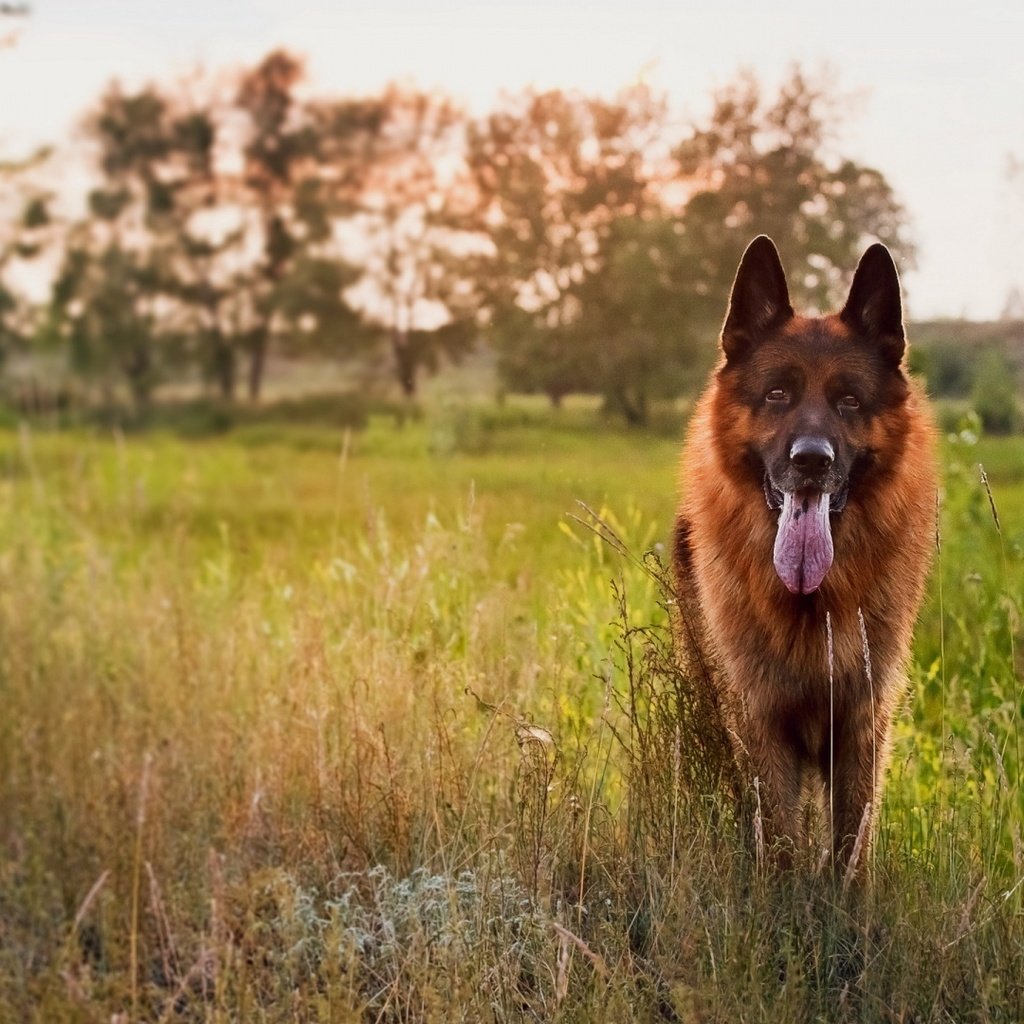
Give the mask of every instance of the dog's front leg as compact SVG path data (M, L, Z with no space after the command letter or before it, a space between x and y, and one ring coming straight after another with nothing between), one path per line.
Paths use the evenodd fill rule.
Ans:
M873 716L869 704L851 715L836 729L831 787L833 861L837 871L847 872L853 859L852 871L856 876L863 877L867 870L878 814L888 750L889 715L883 708L876 708Z
M754 784L756 805L754 826L757 831L759 821L764 850L769 861L784 869L791 867L799 845L803 770L800 754L794 745L788 741L778 728L769 726L748 730L745 743L747 749L749 776Z

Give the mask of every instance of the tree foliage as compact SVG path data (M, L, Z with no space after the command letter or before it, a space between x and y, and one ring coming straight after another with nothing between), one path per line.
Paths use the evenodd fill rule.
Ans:
M604 252L622 218L644 219L653 210L648 149L659 132L663 108L646 90L638 89L612 102L557 90L506 98L505 105L469 130L468 158L478 196L479 226L489 235L494 249L483 279L503 378L508 387L543 391L555 402L571 391L596 389L601 385L593 347L599 337L583 330L583 303L591 277L601 268Z
M676 150L680 176L692 190L683 212L685 247L695 256L694 274L703 284L697 296L704 308L703 319L715 323L722 315L736 266L749 239L759 233L773 237L783 249L793 298L803 307L819 311L837 306L847 289L861 252L869 241L884 241L904 267L912 264L913 248L907 235L906 214L881 172L836 154L831 144L842 117L842 107L826 81L812 79L795 67L774 97L768 97L755 77L743 75L715 95L711 114L684 139Z
M250 281L249 327L244 336L250 360L248 386L251 399L259 396L280 293L301 262L305 243L322 241L330 228L314 198L317 187L316 168L317 139L313 121L295 94L305 72L301 60L284 50L274 51L243 77L237 95L237 107L247 115L246 137L242 149L244 162L242 181L257 215L261 252Z
M380 327L388 339L393 369L402 392L408 397L415 395L419 373L437 368L443 356L457 361L474 343L478 303L474 271L481 242L471 219L472 196L463 154L466 116L448 97L394 85L385 91L380 102L381 119L358 196L358 210L354 226L362 253L362 273L357 286L360 304L369 320Z
M136 404L145 404L161 373L161 350L169 334L168 323L157 312L170 287L170 261L175 224L175 195L179 180L176 164L178 124L166 99L154 87L127 94L116 86L110 88L83 127L95 145L101 183L89 193L87 215L69 226L65 240L64 259L52 292L51 325L68 340L70 365L83 376L98 383L105 395L112 393L118 379L125 381Z
M51 210L52 194L34 181L37 168L48 158L49 151L44 149L33 154L26 160L0 165L0 181L3 185L3 208L6 215L0 222L0 369L4 366L11 353L27 346L35 329L36 316L31 304L17 285L17 270L37 260L54 228Z
M582 350L589 352L590 373L610 410L623 415L628 423L636 425L646 422L651 400L677 397L692 376L691 366L700 363L695 347L692 289L693 283L686 254L680 242L681 222L665 214L642 218L623 217L616 220L602 241L597 266L573 290L581 311L573 329Z
M90 376L120 372L137 403L144 403L165 366L187 358L229 400L236 392L240 360L248 359L248 392L258 398L270 343L276 337L301 338L305 347L328 347L341 334L365 344L365 333L343 295L356 276L335 251L331 224L351 186L359 155L345 148L347 136L374 131L375 113L364 104L304 105L294 96L302 65L284 52L275 52L245 74L227 103L209 95L197 100L193 89L109 90L84 128L96 146L100 184L90 193L88 215L67 231L65 263L54 291L53 312L70 344L73 367Z

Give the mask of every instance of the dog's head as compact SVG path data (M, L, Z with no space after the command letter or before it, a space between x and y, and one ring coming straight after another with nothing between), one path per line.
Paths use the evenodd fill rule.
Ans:
M808 594L818 589L833 560L830 516L841 512L867 470L885 471L886 445L879 444L879 416L906 401L908 388L900 366L905 347L899 279L891 255L882 244L871 245L859 263L846 304L840 313L821 317L803 317L793 312L781 263L773 241L761 235L749 245L739 265L722 334L725 361L719 372L720 383L728 390L734 408L742 408L745 426L742 444L745 473L759 480L769 508L780 512L773 559L779 576L790 592Z

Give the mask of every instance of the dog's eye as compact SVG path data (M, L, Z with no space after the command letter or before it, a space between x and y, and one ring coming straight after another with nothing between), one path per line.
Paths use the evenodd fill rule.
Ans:
M847 395L838 400L838 406L840 410L855 410L860 407L860 403L856 396L852 395Z
M765 401L773 404L786 403L789 399L788 393L784 390L780 388L776 388L768 391L765 397Z

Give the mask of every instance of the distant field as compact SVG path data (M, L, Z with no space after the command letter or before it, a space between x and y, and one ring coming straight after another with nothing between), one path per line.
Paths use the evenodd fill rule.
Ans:
M576 520L582 501L603 515L638 556L669 538L679 441L674 434L627 432L602 421L588 404L550 413L539 402L496 407L450 399L403 427L376 417L365 431L249 424L216 439L186 442L166 434L0 433L0 1021L631 1021L1018 1021L1024 1018L1024 875L1021 705L1024 586L1024 447L1019 438L947 443L940 556L915 646L912 701L900 725L871 892L849 903L820 878L778 882L760 874L715 795L695 792L702 742L672 723L683 685L658 658L665 617L657 584ZM1000 530L976 465L986 467Z

